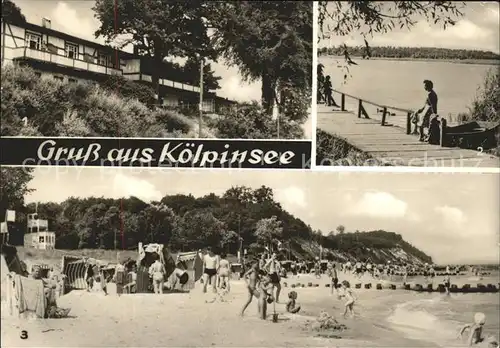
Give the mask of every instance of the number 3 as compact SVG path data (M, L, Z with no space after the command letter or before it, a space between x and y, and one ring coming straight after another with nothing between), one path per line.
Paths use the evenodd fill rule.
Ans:
M21 332L20 338L23 339L27 339L28 337L28 332L24 330L22 331Z

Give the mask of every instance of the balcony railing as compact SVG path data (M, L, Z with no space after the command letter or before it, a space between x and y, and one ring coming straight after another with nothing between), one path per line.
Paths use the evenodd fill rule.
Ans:
M122 75L122 70L117 69L81 60L74 59L46 51L37 50L26 47L22 47L13 49L13 58L15 59L26 58L40 61L53 63L62 66L74 68L74 69L109 75Z
M48 228L48 220L36 219L38 220L28 220L27 227L30 228Z
M161 79L160 78L159 83L164 86L194 92L199 93L200 89L198 86L195 86L183 83L173 81L166 79ZM126 77L131 80L137 81L141 81L152 82L152 76L150 75L135 73L137 74L127 74Z

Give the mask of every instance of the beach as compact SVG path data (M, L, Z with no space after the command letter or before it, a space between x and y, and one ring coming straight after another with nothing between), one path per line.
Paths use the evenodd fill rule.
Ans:
M6 311L2 310L2 347L86 347L195 346L284 347L358 347L362 346L379 347L459 347L464 345L455 338L460 326L472 320L476 311L483 311L488 316L484 332L498 337L499 325L498 317L499 305L498 294L453 294L449 296L437 293L419 293L412 291L398 290L354 289L358 299L355 308L355 318L342 319L343 301L330 294L330 288L324 287L328 280L324 275L320 280L308 274L303 276L283 279L289 285L282 288L281 302L285 301L290 290L290 284L303 283L306 287L294 288L303 309L297 316L285 313L284 304L275 305L280 318L276 324L272 322L272 305L268 307L268 320L258 319L256 300L250 305L244 317L240 317L239 313L246 298L246 290L243 281L233 281L230 295L223 296L224 302L212 294L202 294L199 284L188 294L140 294L116 296L82 291L73 291L61 297L58 302L61 307L71 308L70 318L27 321L3 317ZM324 310L348 327L343 332L317 332L307 327L306 323L315 319ZM353 284L373 280L368 275L359 281L351 275L338 274L341 280L348 279ZM28 331L28 339L20 339L21 330ZM307 287L308 282L320 285L317 287ZM468 281L470 277L460 280Z

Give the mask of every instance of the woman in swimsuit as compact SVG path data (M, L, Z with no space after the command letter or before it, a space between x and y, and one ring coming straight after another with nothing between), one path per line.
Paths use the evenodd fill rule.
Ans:
M217 283L216 281L218 265L219 261L217 256L213 253L210 247L206 249L208 253L204 256L203 261L203 292L206 293L208 284L210 283L212 287L213 292L215 293L217 292L216 287Z
M221 254L221 259L219 263L218 273L219 281L219 286L220 288L226 290L228 293L230 290L230 281L231 269L230 271L231 266L229 262L226 258L226 254Z

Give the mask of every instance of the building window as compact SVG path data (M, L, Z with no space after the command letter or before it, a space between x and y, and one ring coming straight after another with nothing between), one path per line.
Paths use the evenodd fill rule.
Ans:
M41 236L39 238L39 243L44 243L44 238L45 237Z
M78 81L76 79L70 78L68 80L69 83L77 83Z
M62 76L54 75L54 77L53 75L54 79L61 81L64 81L64 78Z
M73 59L78 59L78 54L79 50L78 45L73 44L65 42L65 53L66 57Z
M109 59L110 58L106 55L102 53L98 53L97 60L97 64L105 66L107 66Z
M26 33L25 37L27 46L31 49L39 50L41 49L41 45L42 39L41 35L35 33L27 32Z

